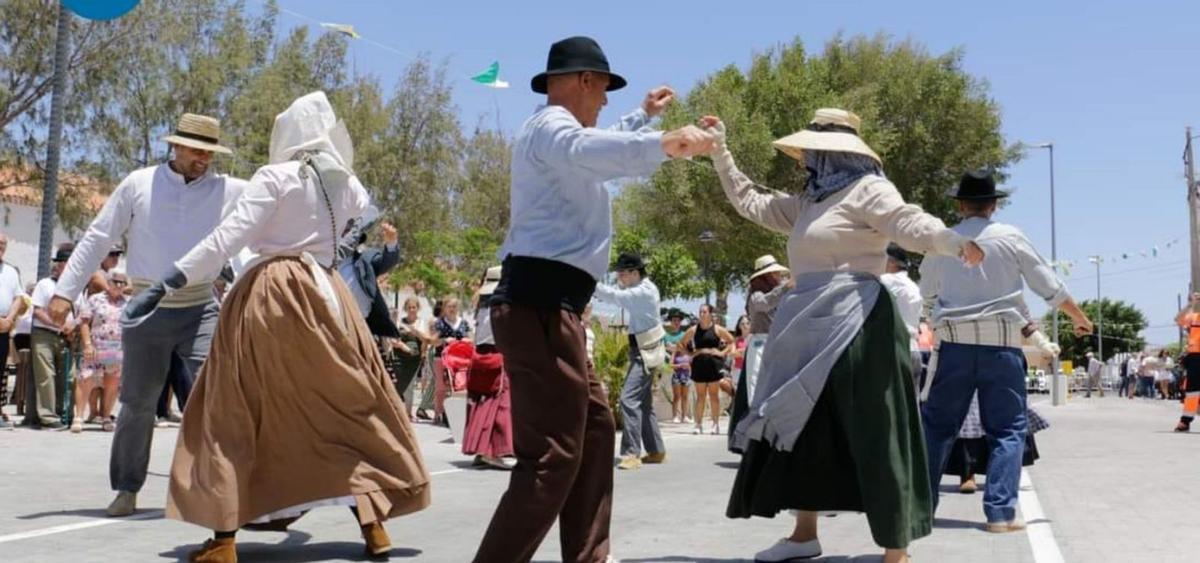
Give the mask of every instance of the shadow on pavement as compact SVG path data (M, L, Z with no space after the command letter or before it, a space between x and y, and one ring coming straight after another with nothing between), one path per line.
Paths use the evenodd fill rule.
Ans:
M386 559L368 559L364 551L364 544L360 542L335 542L309 543L310 535L297 532L289 532L288 538L277 544L257 542L237 543L238 559L259 562L290 563L313 563L325 561L373 561ZM187 561L189 553L200 548L200 544L178 546L174 550L160 553L161 557L178 561ZM388 555L392 560L418 558L423 552L417 549L399 547L392 550Z
M740 467L740 463L735 461L719 461L714 463L715 466L727 469L732 469L736 470Z
M934 528L951 529L975 529L984 530L984 524L979 521L971 521L943 518L935 518L934 524Z
M628 563L748 563L753 559L739 559L709 558L689 556L665 556L653 558L621 558L620 561ZM861 555L857 556L834 556L820 557L806 561L830 563L873 563L882 561L882 555Z
M93 518L100 519L110 519L106 513L105 508L89 508L84 509L49 511L17 516L18 520L32 520L50 517L72 516ZM163 518L162 510L147 509L135 512L132 516L139 517L138 520L158 520ZM154 516L148 516L152 512L159 512ZM120 520L124 518L114 518Z

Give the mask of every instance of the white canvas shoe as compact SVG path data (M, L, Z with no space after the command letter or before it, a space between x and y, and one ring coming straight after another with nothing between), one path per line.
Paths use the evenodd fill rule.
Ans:
M755 563L788 563L818 557L823 553L818 539L805 542L793 542L785 537L769 548L759 552L755 556Z

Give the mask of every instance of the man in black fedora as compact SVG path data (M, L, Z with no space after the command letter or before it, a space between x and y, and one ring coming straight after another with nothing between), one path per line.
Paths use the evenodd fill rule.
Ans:
M609 264L612 233L611 201L604 183L618 178L650 176L664 160L704 154L712 146L712 136L693 125L665 133L644 127L675 98L668 86L651 90L640 108L625 116L613 129L595 129L600 110L607 102L607 92L624 87L626 80L613 72L600 46L591 38L572 37L551 45L546 70L532 79L532 90L547 95L547 104L526 121L513 143L510 227L500 253L504 272L491 300L491 317L498 347L510 377L515 451L518 463L474 560L484 563L528 562L555 521L559 519L563 561L596 562L608 558L613 472L614 423L602 385L588 366L585 333L580 317Z
M1017 532L1025 527L1016 515L1022 459L1027 432L1024 339L1030 337L1044 350L1050 347L1030 321L1023 297L1026 285L1053 308L1062 307L1075 324L1076 334L1090 334L1092 325L1048 263L1037 252L1030 241L1018 228L991 220L999 201L1009 193L996 189L995 178L988 170L965 173L951 196L958 201L958 211L963 220L952 230L976 242L985 252L982 264L969 268L956 261L929 255L921 265L921 293L939 340L926 384L922 414L928 451L931 490L936 493L950 451L970 407L972 396L977 392L982 423L991 449L983 503L989 533Z
M666 458L665 447L657 421L653 405L653 387L666 363L667 355L664 339L666 334L659 314L660 296L658 288L647 276L645 264L640 255L633 253L621 253L615 265L618 285L598 284L596 288L596 299L624 308L628 315L629 346L628 350L629 364L620 397L623 426L619 469L631 470L640 468L643 463L658 464L664 463Z

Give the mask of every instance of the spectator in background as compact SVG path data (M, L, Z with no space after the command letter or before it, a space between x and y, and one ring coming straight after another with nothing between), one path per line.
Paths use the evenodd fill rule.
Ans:
M19 271L15 266L3 261L7 248L8 239L6 234L0 232L0 407L8 403L7 372L7 361L9 354L10 336L23 309L22 305L24 294L22 290ZM7 415L0 411L0 428L12 428L12 424Z
M431 340L427 331L423 329L419 314L420 304L417 296L409 296L403 304L403 314L396 324L400 337L392 340L393 352L396 359L395 377L396 389L403 399L407 413L413 422L417 420L413 413L413 391L421 366L425 344Z
M51 317L47 308L54 294L57 283L74 248L73 244L67 243L59 246L53 258L50 276L39 281L31 298L34 307L32 337L34 382L36 389L36 403L31 413L30 405L26 405L26 416L34 418L38 427L48 429L58 429L63 427L64 401L67 391L66 385L68 371L71 367L67 360L69 345L68 338L75 328L76 320L73 314L69 314L64 322L56 323Z
M1087 374L1087 389L1085 398L1090 398L1092 393L1093 388L1098 389L1100 398L1104 398L1104 390L1101 384L1101 376L1103 368L1103 362L1099 359L1095 357L1095 355L1090 351L1085 354L1088 361Z
M682 327L684 315L679 309L672 309L669 314L664 343L672 362L672 375L670 385L672 396L672 418L674 423L692 423L689 414L689 388L691 384L690 371L690 356L682 340L686 332Z
M21 308L13 332L12 345L16 352L17 382L15 388L18 398L18 414L24 415L23 426L32 426L35 419L28 410L33 408L36 402L34 381L32 371L31 346L31 336L33 317L32 295L36 287L36 282L31 282L25 286L24 294L21 299Z
M436 343L434 369L434 423L449 428L449 422L444 409L444 401L452 389L447 384L449 375L441 361L445 347L452 342L466 339L471 333L471 329L465 318L460 316L460 302L458 298L453 297L446 300L443 304L440 317L434 323Z
M1174 379L1172 370L1173 366L1173 361L1164 347L1160 351L1157 357L1157 366L1155 374L1155 384L1162 399L1167 400L1172 398L1172 392L1171 385Z
M909 334L909 347L911 356L912 370L915 385L919 385L923 363L918 341L920 333L920 321L923 305L923 301L919 286L910 279L908 271L910 265L908 252L895 243L890 243L886 249L887 257L886 272L880 276L880 281L893 297L899 313Z
M103 402L98 412L105 432L112 432L115 428L115 421L112 415L118 391L121 368L123 361L122 333L120 323L121 316L127 302L125 290L129 283L124 271L113 269L106 272L106 291L89 297L80 309L80 331L83 353L83 365L76 387L75 419L71 426L71 431L77 433L82 431L83 398L89 396L92 389L98 386L103 388Z
M1133 399L1142 394L1141 383L1139 375L1141 368L1141 353L1131 353L1125 364L1128 381L1128 398Z
M1141 355L1141 364L1139 373L1140 383L1140 387L1143 388L1143 397L1153 400L1155 397L1155 376L1159 366L1158 359L1152 354L1144 354Z

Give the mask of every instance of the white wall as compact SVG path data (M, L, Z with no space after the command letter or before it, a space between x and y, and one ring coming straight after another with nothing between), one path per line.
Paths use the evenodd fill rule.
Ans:
M40 208L13 203L0 203L0 230L9 236L8 247L3 259L20 270L22 287L37 281L37 253L40 234ZM55 245L72 240L70 236L56 225L53 239Z

